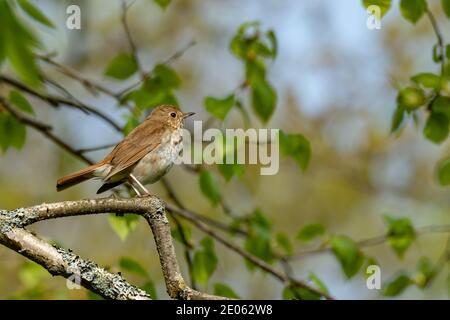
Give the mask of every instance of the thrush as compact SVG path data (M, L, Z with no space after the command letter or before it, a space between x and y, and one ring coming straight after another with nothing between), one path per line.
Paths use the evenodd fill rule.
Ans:
M138 126L133 130L102 160L88 167L58 179L56 187L58 192L90 179L99 178L103 183L96 193L98 194L125 183L129 183L138 195L143 195L149 192L144 185L153 183L157 181L168 172L182 152L182 129L186 118L194 114L193 112L185 113L170 105L163 105L155 108L149 116Z

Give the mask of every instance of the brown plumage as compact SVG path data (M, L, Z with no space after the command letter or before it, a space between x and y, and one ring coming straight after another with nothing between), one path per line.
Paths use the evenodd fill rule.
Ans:
M88 167L63 177L57 181L57 192L87 180L94 178L101 178L104 183L97 193L101 193L125 182L130 182L136 192L140 194L136 186L140 186L140 191L146 191L141 183L152 183L156 181L169 170L181 149L181 131L184 119L194 113L184 113L172 106L164 105L156 108L144 121L132 131L102 160Z

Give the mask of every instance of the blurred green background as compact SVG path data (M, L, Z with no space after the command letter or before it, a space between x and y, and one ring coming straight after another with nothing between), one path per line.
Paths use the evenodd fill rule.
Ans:
M273 28L278 38L278 58L269 66L268 75L278 94L277 108L268 126L305 135L311 141L312 155L308 169L304 173L292 159L283 159L278 175L261 177L257 166L246 166L244 175L227 183L218 174L217 179L226 203L232 206L234 212L248 213L259 207L272 220L274 231L289 234L297 252L316 246L294 239L298 231L306 223L322 223L330 234L345 234L356 240L383 234L386 228L383 216L408 217L417 226L450 224L449 189L437 185L435 169L437 163L450 154L448 140L438 146L425 139L418 128L411 122L401 135L389 134L398 86L404 85L413 73L437 69L431 58L431 49L436 41L429 21L423 18L414 26L401 18L397 5L383 18L381 30L369 30L366 25L367 15L360 1L299 1L295 0L203 1L173 0L164 11L152 1L137 0L129 11L129 23L143 66L149 69L195 39L196 43L172 64L183 82L176 95L183 111L196 111L195 121L209 118L202 103L205 96L223 96L239 85L243 78L242 64L230 53L229 42L242 22L260 20L264 29ZM121 51L129 48L120 20L121 6L119 1L94 0L90 1L73 1L81 7L82 30L68 30L65 25L67 1L32 1L55 23L56 29L46 28L30 20L26 22L41 39L46 52L58 52L56 60L69 66L85 76L117 91L136 81L136 77L125 82L117 82L102 76L105 66ZM10 149L0 156L0 208L9 209L41 203L94 197L99 183L89 182L60 193L55 192L56 179L85 165L29 128L25 147L20 151ZM151 233L145 222L139 218L136 229L123 241L111 227L107 215L77 217L41 222L29 227L36 233L116 272L121 270L119 262L122 257L132 258L144 266L155 285L159 298L168 299ZM83 299L91 297L86 290L67 290L65 279L52 277L13 251L0 246L0 298ZM121 136L103 122L75 110L64 108L52 109L37 99L30 98L37 118L52 124L57 135L75 147L84 148L120 141ZM250 272L241 258L216 242L218 265L205 291L211 292L214 282L226 283L241 297L253 299L280 299L283 285L260 271ZM353 299L382 299L379 290L368 290L362 272L350 280L345 277L336 258L329 252L305 257L292 263L297 278L305 279L312 270L326 284L333 297ZM402 270L413 272L420 257L426 256L435 262L444 250L447 234L432 234L419 237L400 260L387 244L362 249L369 256L375 257L381 268L383 283ZM202 195L197 175L180 167L174 167L167 177L186 206L202 214L229 223L229 218ZM81 86L46 64L41 64L43 71L82 101L95 106L123 125L125 110L117 107L117 102L105 95L93 96ZM412 286L398 297L418 299L447 299L447 272L441 272L424 291ZM429 7L435 14L445 39L450 39L450 20L445 17L438 0L428 0ZM222 127L240 127L240 112L233 110ZM148 281L146 277L122 270L127 280L139 286ZM188 278L182 247L176 242L178 256L184 276ZM157 182L150 190L167 200L164 188ZM88 153L90 159L100 160L109 150ZM193 239L198 240L204 236L194 228ZM7 94L9 86L0 84L0 92ZM11 66L3 65L2 72L11 73ZM254 126L264 126L255 117Z

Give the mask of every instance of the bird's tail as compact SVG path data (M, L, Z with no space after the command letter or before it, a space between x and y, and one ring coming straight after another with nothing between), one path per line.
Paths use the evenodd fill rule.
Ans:
M58 192L90 179L96 176L95 171L99 169L106 164L103 160L97 163L85 168L63 177L57 180L56 188Z

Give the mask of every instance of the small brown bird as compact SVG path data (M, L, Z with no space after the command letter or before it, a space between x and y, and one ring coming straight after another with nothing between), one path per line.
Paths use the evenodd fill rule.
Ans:
M194 114L193 112L185 113L170 105L162 105L154 109L144 122L131 131L104 159L88 167L63 177L57 181L56 187L58 192L77 184L93 178L99 178L103 180L103 184L97 192L98 194L115 187L125 182L129 183L138 195L143 195L149 192L143 185L154 183L169 171L175 161L182 151L182 131L184 119Z

